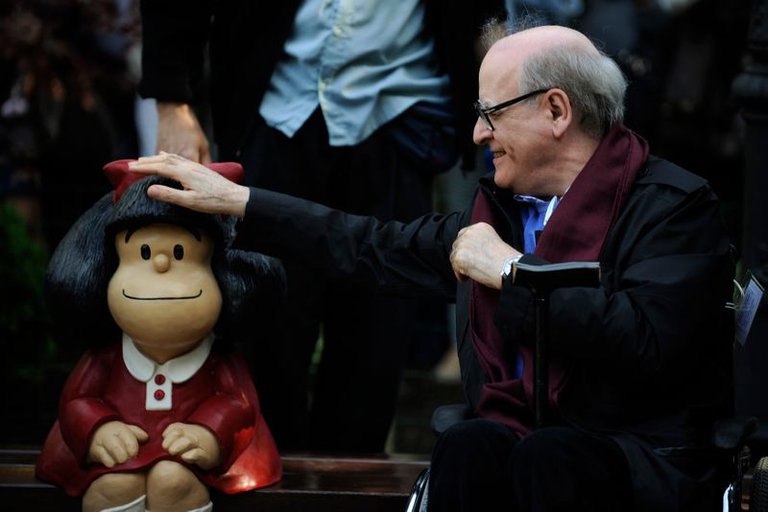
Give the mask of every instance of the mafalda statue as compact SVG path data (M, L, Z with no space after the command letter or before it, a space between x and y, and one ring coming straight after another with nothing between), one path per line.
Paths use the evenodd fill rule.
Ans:
M128 160L105 165L105 171L116 191L100 200L78 220L54 252L49 267L47 287L49 304L57 317L73 329L85 325L81 335L107 337L86 352L69 376L60 397L58 417L46 440L36 469L38 478L61 487L70 495L83 497L83 511L211 511L211 488L229 494L273 484L281 478L281 463L275 443L260 412L257 394L245 364L228 340L243 328L241 310L252 314L257 295L282 289L282 275L279 263L264 256L230 249L234 220L195 212L150 199L145 192L152 183L180 186L161 177L146 177L128 172ZM211 168L237 182L243 171L238 164L211 164Z

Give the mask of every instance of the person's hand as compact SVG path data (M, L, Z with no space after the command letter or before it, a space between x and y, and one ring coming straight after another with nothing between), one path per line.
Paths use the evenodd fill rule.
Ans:
M131 171L147 174L155 174L178 181L182 185L183 190L156 184L149 187L147 193L153 199L168 202L197 211L208 213L218 213L243 217L250 192L247 187L236 184L201 164L186 159L178 155L163 153L155 156L143 157L128 165Z
M491 288L500 289L502 284L501 275L502 268L507 258L520 255L520 253L503 241L489 224L482 222L462 228L453 244L450 259L454 273L460 281L468 278Z
M162 447L172 455L179 456L188 463L195 464L203 469L210 469L216 467L220 462L220 450L217 439L208 429L200 425L180 423L173 423L164 430Z
M181 103L157 102L158 119L157 152L165 152L178 154L193 161L205 164L210 163L210 151L208 141L193 110L188 104Z
M145 442L148 438L148 434L138 426L130 425L120 421L110 421L100 426L93 435L88 454L88 460L98 463L110 468L116 464L125 462L137 455L139 444Z

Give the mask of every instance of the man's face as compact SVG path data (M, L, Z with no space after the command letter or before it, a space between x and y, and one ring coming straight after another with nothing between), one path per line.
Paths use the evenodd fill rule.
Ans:
M546 195L545 170L551 160L550 149L547 145L548 141L546 119L545 94L540 94L523 101L489 114L494 130L490 129L479 116L475 125L473 139L479 145L487 145L493 156L496 185L521 194L534 195ZM479 73L479 101L485 108L492 107L531 91L517 89L517 67L513 64L514 56L510 57L509 52L496 51L492 48L484 60Z
M210 238L201 232L199 240L191 231L178 226L166 224L152 224L132 232L124 231L117 234L115 240L119 265L108 286L108 305L115 321L149 356L155 349L180 355L194 347L215 326L221 307L222 297L211 267L213 244Z

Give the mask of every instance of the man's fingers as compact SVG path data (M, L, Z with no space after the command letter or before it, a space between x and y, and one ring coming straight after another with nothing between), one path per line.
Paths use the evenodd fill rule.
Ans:
M181 156L171 153L161 151L159 154L155 155L141 157L135 161L129 162L128 166L130 170L146 174L161 174L170 177L180 166L179 164L191 161Z
M158 200L186 206L189 201L185 201L185 196L184 191L162 185L154 184L147 189L147 193L150 198Z
M154 174L169 178L182 183L187 182L194 177L201 176L212 175L219 176L215 172L204 166L175 154L165 153L157 155L142 157L135 161L129 163L129 169L138 173L151 175Z

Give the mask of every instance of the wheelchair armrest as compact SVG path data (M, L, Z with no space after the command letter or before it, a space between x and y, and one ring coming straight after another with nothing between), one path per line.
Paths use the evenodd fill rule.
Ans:
M471 407L466 404L448 404L436 408L433 412L431 420L431 428L435 433L440 434L446 430L452 425L464 420L474 417L474 413Z
M538 265L519 262L514 265L513 284L530 288L536 296L546 296L553 290L557 288L578 287L596 287L600 286L601 271L599 262L570 262Z

